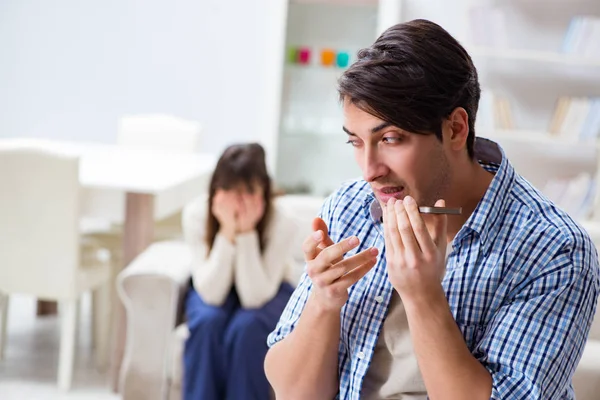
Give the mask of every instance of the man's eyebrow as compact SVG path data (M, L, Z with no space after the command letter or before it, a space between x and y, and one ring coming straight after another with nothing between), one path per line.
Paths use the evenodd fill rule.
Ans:
M384 122L371 129L371 134L374 134L390 126L392 126L392 124L388 122ZM343 126L342 128L345 133L351 136L357 136L356 134L350 131L345 127Z
M353 133L346 128L347 127L342 126L343 131L348 135L351 136L358 136L354 133Z
M374 134L381 130L382 130L390 126L392 126L392 124L388 122L384 122L379 125L371 129L371 133Z

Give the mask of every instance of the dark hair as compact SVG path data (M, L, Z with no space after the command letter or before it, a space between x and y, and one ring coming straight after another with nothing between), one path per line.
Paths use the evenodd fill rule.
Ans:
M227 147L219 159L210 181L208 203L208 211L206 231L206 244L209 253L211 249L220 226L218 221L212 212L213 199L217 189L232 189L241 184L247 185L248 190L252 190L254 184L259 183L263 191L263 196L265 204L264 214L258 223L256 228L260 239L260 246L263 251L265 244L265 231L272 207L271 200L271 180L268 174L265 159L265 152L262 146L256 143L237 144Z
M339 80L339 92L341 100L348 99L359 108L383 120L409 132L420 134L434 134L442 141L442 120L446 118L458 107L464 108L468 115L469 134L467 140L468 155L473 158L473 151L475 132L474 126L480 95L477 71L468 53L448 32L438 25L430 21L419 19L393 26L385 31L373 45L358 52L358 60L345 71Z

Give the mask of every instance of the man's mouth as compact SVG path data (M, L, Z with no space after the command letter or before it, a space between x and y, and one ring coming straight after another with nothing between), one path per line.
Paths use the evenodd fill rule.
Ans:
M389 186L374 190L377 197L381 203L386 204L390 198L403 199L406 194L405 188L402 186Z
M385 187L380 190L383 194L391 195L400 193L403 191L403 187L398 186L396 187Z

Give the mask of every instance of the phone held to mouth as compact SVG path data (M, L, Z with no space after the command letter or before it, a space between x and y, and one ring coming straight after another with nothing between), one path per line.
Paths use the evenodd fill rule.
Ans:
M449 215L460 215L462 212L462 208L440 207L428 207L424 206L419 208L420 213L424 214ZM370 209L370 213L372 218L376 221L383 222L383 212L380 203L375 199L371 204Z
M420 213L427 214L439 214L456 215L460 215L462 212L462 208L440 207L419 207L419 209Z

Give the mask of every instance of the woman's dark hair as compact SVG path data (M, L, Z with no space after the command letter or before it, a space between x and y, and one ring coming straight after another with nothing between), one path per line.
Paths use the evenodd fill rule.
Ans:
M395 25L384 32L373 45L358 52L358 60L346 70L339 80L339 92L341 101L347 99L364 111L409 132L420 134L434 134L442 141L442 121L446 118L458 107L464 108L468 115L469 134L467 140L467 148L470 158L474 157L473 150L475 134L474 126L480 95L477 71L468 53L448 32L438 25L429 21L421 19Z
M271 197L271 180L268 174L265 159L265 152L262 146L256 143L237 144L227 147L219 159L210 181L208 203L208 211L206 231L206 244L209 253L221 225L212 213L213 199L218 189L230 190L240 185L246 185L249 191L253 190L255 184L259 184L263 191L263 196L265 204L264 214L258 223L256 229L260 239L260 246L263 251L265 244L265 231L272 208Z

